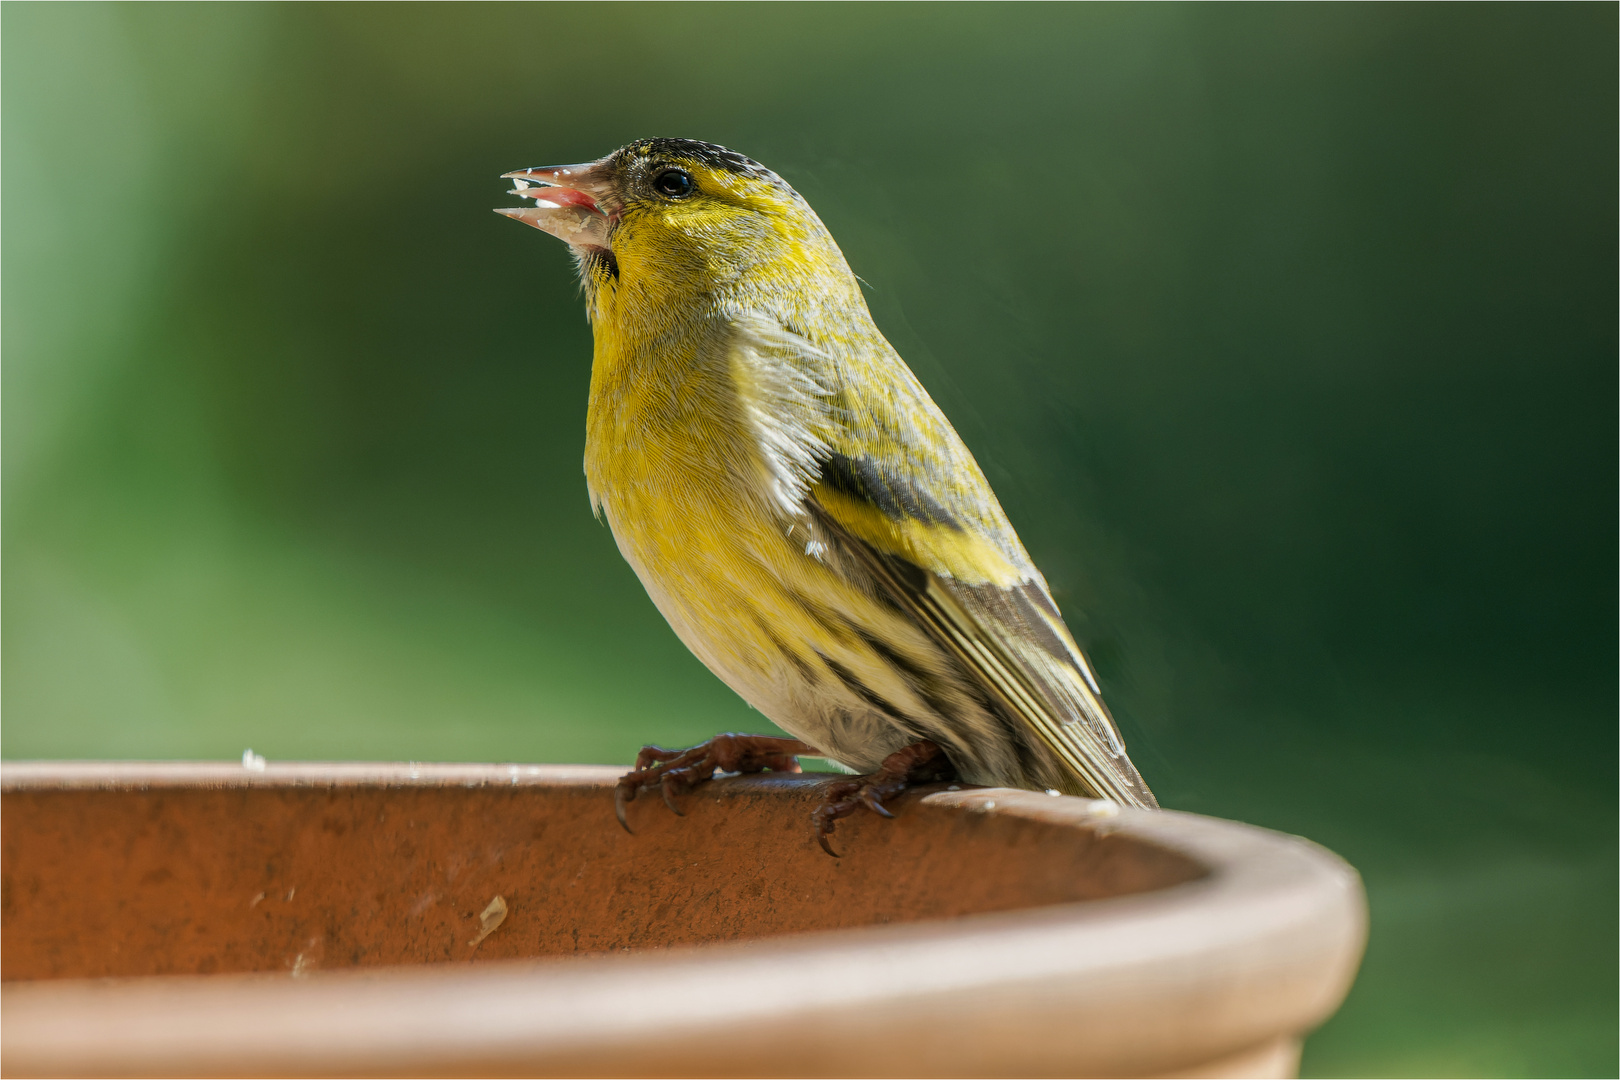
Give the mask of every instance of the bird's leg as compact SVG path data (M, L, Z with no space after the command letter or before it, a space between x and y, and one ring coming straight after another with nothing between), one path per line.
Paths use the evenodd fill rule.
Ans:
M884 817L894 817L882 801L904 791L909 785L957 778L956 770L942 749L932 741L924 740L905 747L885 758L877 771L872 774L834 782L825 789L823 801L811 814L818 842L829 855L838 857L827 838L835 831L835 822L863 806Z
M699 745L685 750L670 750L654 746L644 746L638 754L634 771L620 778L615 793L615 807L619 822L629 831L625 807L641 792L659 789L666 804L677 815L683 814L675 802L675 796L713 778L716 771L754 773L766 770L796 773L801 772L796 755L820 756L820 751L799 740L780 737L728 733L718 735Z

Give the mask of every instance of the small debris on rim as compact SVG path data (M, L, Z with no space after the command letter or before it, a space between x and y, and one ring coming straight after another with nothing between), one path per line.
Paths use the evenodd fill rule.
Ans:
M508 906L503 897L496 895L479 916L480 922L480 929L475 938L467 943L472 947L476 947L502 924L508 913Z

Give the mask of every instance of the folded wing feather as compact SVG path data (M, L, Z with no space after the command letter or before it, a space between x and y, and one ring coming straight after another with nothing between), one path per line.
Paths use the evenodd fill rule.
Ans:
M739 319L732 359L741 399L768 468L772 499L788 518L811 518L836 538L891 601L910 614L986 693L995 706L1049 748L1070 775L1069 790L1147 808L1158 804L1130 760L1089 667L972 455L901 359L885 342L852 352L814 346L768 318Z

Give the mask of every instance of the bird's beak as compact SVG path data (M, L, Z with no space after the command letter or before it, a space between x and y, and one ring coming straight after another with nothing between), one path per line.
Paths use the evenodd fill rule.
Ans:
M521 170L502 174L502 178L516 181L510 194L535 201L534 207L496 208L496 212L523 222L555 236L574 247L610 249L608 234L618 209L606 163L601 161L574 165Z

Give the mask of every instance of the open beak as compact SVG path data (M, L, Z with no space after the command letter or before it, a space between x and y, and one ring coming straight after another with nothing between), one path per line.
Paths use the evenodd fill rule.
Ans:
M575 248L610 249L608 234L617 209L606 165L603 161L583 164L522 170L502 174L502 178L515 180L510 194L535 201L533 207L496 208L496 212L523 222L557 237Z

